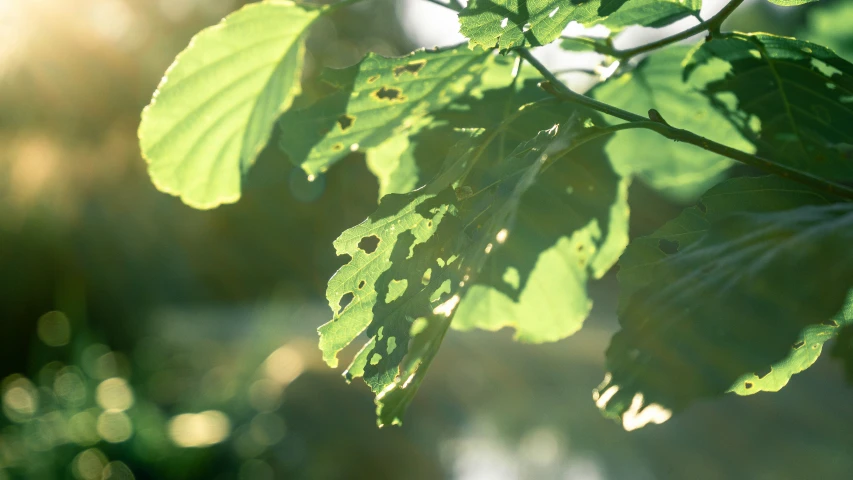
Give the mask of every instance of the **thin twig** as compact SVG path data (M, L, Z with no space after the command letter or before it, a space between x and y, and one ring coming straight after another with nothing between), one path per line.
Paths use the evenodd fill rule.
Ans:
M744 0L732 0L721 9L716 15L705 21L700 21L700 23L688 29L665 38L643 45L638 46L633 48L620 50L611 48L606 45L593 41L587 42L599 53L615 57L623 61L623 62L637 55L644 53L675 43L706 31L712 34L717 34L722 23L742 4ZM578 40L584 37L563 37Z
M581 105L597 111L630 122L610 127L609 133L620 129L641 128L651 130L673 141L688 143L747 165L753 166L770 173L776 174L838 196L853 200L853 188L801 171L762 157L729 147L688 131L670 126L661 118L656 121L598 101L572 91L558 79L525 48L520 48L515 50L548 80L542 84L543 89L559 100ZM652 116L659 119L659 115L655 111Z

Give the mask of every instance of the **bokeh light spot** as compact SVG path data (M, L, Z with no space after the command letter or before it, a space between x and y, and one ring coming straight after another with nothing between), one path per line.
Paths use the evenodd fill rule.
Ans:
M132 424L128 416L122 411L109 410L104 412L98 417L97 424L97 431L102 439L110 443L120 443L126 441L132 436L133 430Z
M84 451L77 455L72 463L72 470L76 478L83 480L100 480L107 460L104 454L100 450L92 448Z
M23 422L29 420L36 412L38 408L38 393L34 385L26 378L17 375L7 378L3 391L3 410L6 416L14 422Z
M106 480L132 480L135 478L132 472L128 466L122 462L118 461L112 461L103 470L101 479Z
M71 336L71 328L69 320L64 313L57 311L53 311L45 314L40 317L37 323L37 333L40 340L47 345L53 347L60 347L68 344Z
M134 402L134 395L132 390L125 379L114 377L101 382L98 386L96 392L96 398L98 403L103 409L108 410L124 411L130 408Z
M169 435L174 443L181 447L204 447L219 443L226 439L230 433L231 426L228 418L223 412L211 410L195 414L181 414L172 418L169 424Z
M265 373L268 378L282 385L287 385L298 377L304 371L304 363L301 355L295 348L285 345L272 352L266 360L264 364Z

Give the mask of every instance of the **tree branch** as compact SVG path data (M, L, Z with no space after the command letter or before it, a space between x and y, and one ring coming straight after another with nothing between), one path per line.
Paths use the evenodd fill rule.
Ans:
M665 38L643 45L628 49L621 50L613 49L594 41L589 42L597 52L617 58L623 62L637 55L651 51L688 38L706 31L710 32L713 35L719 33L719 29L722 23L742 4L744 0L732 0L721 9L716 15L705 21L700 21L700 23L688 29ZM566 37L564 38L579 39L584 37Z
M605 114L630 122L608 128L610 133L623 129L640 128L651 130L673 141L688 143L706 150L777 175L783 176L828 193L853 200L853 188L798 170L768 159L726 146L686 130L671 126L654 110L649 112L651 119L626 111L572 91L558 79L525 48L519 48L515 51L542 74L548 80L540 84L543 89L557 99L584 106Z

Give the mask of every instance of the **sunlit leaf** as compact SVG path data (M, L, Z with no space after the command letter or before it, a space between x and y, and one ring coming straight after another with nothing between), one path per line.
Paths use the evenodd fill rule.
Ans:
M383 194L404 191L418 182L418 169L414 161L404 155L409 139L430 123L432 113L445 107L466 94L480 82L480 75L495 59L490 52L459 47L440 51L418 51L402 58L387 58L371 53L355 66L339 70L327 69L320 78L332 92L309 105L291 109L281 117L279 124L281 148L310 175L317 175L351 152L366 151L369 166L379 179Z
M821 46L795 39L762 34L735 34L729 37L706 42L694 52L685 69L685 76L703 75L703 69L719 70L720 61L731 65L728 72L704 86L704 91L724 115L756 145L759 154L798 169L838 181L853 179L853 133L848 126L853 124L853 65Z
M790 376L808 366L814 359L798 351L806 341L813 350L827 332L815 327L839 322L838 314L853 284L853 262L845 253L853 240L853 204L833 204L825 196L788 181L773 177L733 179L716 187L703 196L700 206L692 207L651 236L634 241L621 260L620 281L623 291L618 314L622 329L614 337L607 353L608 376L596 392L597 405L608 415L620 418L626 429L638 428L648 423L660 423L698 399L731 391L772 390L784 385ZM765 381L746 386L751 374Z
M750 151L755 150L723 116L714 109L709 100L690 83L682 80L681 63L688 52L688 47L677 46L656 52L642 61L636 68L620 76L608 80L593 91L593 96L604 102L644 116L653 107L671 124L741 150ZM689 144L674 142L652 131L635 129L620 132L608 143L606 151L617 169L624 174L636 174L654 188L677 200L692 200L719 180L720 174L732 164L731 160Z
M797 6L818 1L816 0L767 0L772 3L781 6Z
M274 121L291 103L299 88L304 33L322 11L283 1L271 0L249 5L225 18L221 23L199 32L166 72L149 106L143 111L139 134L142 153L148 162L151 179L158 189L180 197L186 204L198 208L211 208L223 203L235 202L240 196L241 180L269 139Z
M499 137L500 129L491 130L470 140L453 152L439 175L423 188L405 195L388 194L381 200L378 210L363 223L344 232L335 244L338 255L350 255L351 260L330 279L326 295L335 313L333 320L320 328L320 344L325 362L336 367L338 353L364 332L368 342L355 357L345 374L349 378L361 376L378 396L381 417L393 423L411 396L404 391L408 383L420 363L430 361L439 340L424 340L412 358L406 359L413 330L420 330L417 319L428 324L426 331L436 332L428 326L452 316L465 292L476 279L490 255L500 250L512 233L522 195L533 187L541 171L562 155L585 128L580 124L572 124L540 133L535 139L518 148L505 160L482 155L486 146ZM387 394L391 400L402 394L405 400L392 407L382 407ZM442 332L423 335L443 337Z
M698 16L701 8L702 0L623 0L617 10L611 14L601 23L612 30L619 30L629 26L636 25L655 28L664 26L689 16Z
M474 328L496 330L506 327L514 328L516 339L528 342L554 341L567 337L580 329L593 304L586 293L589 279L599 278L616 262L628 241L627 178L618 175L603 154L601 143L597 142L574 150L571 157L554 164L524 196L518 208L517 219L506 240L489 258L481 274L462 299L452 325L455 329L466 330Z
M573 2L561 0L528 1L524 0L472 0L459 15L461 33L470 39L473 44L489 48L496 47L505 50L526 44L534 46L547 44L557 39L571 20L587 26L602 23L615 30L634 24L659 27L698 12L700 4L699 0L689 0L684 3L669 0L593 0L586 2Z

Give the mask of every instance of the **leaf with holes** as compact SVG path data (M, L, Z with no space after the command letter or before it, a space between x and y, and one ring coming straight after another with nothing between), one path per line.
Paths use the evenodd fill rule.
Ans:
M680 64L689 51L689 47L678 46L659 51L644 59L635 69L617 77L611 78L593 90L592 95L598 100L644 116L652 107L660 112L669 123L738 149L749 151L754 149L723 116L716 111L707 98L690 83L682 80ZM608 144L605 150L617 169L624 174L636 174L652 187L679 201L693 200L708 188L719 181L721 174L733 163L729 159L689 144L674 142L652 131L635 129L619 132Z
M853 282L853 262L845 252L853 240L853 204L831 204L831 199L778 177L741 178L721 184L703 196L701 206L690 208L653 235L634 241L620 261L620 283L625 290L620 300L619 318L622 329L614 336L607 353L608 376L596 392L595 400L605 414L619 418L628 431L650 423L659 423L697 399L739 390L737 384L746 374L767 372L775 365L779 374L776 383L796 372L808 361L798 360L797 343L818 333L807 328L831 321L843 305Z
M473 285L462 298L452 325L459 330L478 328L495 331L505 327L516 329L515 339L535 343L559 340L579 331L593 304L586 293L589 279L600 278L616 262L628 242L628 218L627 191L629 180L615 172L603 151L602 141L582 145L571 151L571 157L556 161L531 189L522 197L514 226L507 231L508 235L489 245L487 249L496 248Z
M337 366L337 354L364 332L368 339L345 373L347 378L360 377L379 395L380 410L399 412L401 407L382 407L383 392L397 391L390 398L398 398L407 384L414 365L420 365L418 358L434 355L420 352L414 360L406 360L413 329L420 330L415 324L416 319L424 319L431 324L451 316L465 291L475 279L493 250L499 249L514 221L521 197L534 183L545 163L573 145L571 141L586 129L579 126L566 126L541 133L504 160L482 154L499 135L500 129L491 130L470 140L450 155L442 172L423 188L406 195L387 195L381 200L378 210L363 223L344 232L334 244L339 255L348 254L352 259L329 280L327 298L335 312L334 319L320 328L320 344L324 359L330 366ZM433 351L435 341L426 341L429 345L418 347L423 352Z
M524 0L472 0L459 14L460 30L473 44L488 48L498 47L501 51L524 45L545 45L557 39L570 22L574 21L586 26L603 23L614 31L633 24L658 27L699 12L700 0L689 0L684 3L672 0L593 0L586 2L570 2L559 0L528 1Z
M800 170L839 181L853 179L853 134L847 126L853 124L853 65L824 47L790 38L761 34L734 34L728 37L707 42L694 51L685 68L685 76L702 75L702 70L708 68L719 70L719 63L724 62L731 66L725 74L704 86L704 92L721 112L755 145L759 154Z
M370 168L378 177L384 194L414 186L417 180L417 167L410 158L400 156L407 149L406 141L430 123L430 114L450 104L479 84L481 73L495 60L491 53L481 50L474 51L462 47L438 51L418 51L402 58L387 58L371 53L355 66L339 70L327 69L320 78L332 92L304 107L292 109L283 115L278 124L281 135L280 145L295 164L299 165L310 175L320 174L352 151L366 151Z
M291 103L299 89L304 33L323 11L283 1L270 0L249 5L225 18L221 23L197 34L168 70L148 106L143 110L139 133L141 150L149 165L150 178L158 189L180 197L186 204L198 208L211 208L238 200L241 192L241 180L269 139L274 121Z

